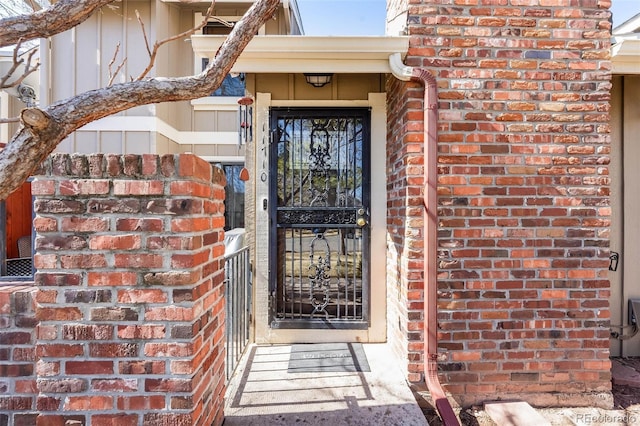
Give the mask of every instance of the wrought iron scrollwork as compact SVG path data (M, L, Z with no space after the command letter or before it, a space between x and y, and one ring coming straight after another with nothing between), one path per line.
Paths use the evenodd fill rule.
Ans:
M329 191L329 171L331 167L330 142L329 132L322 125L315 123L311 132L311 138L309 152L309 163L310 185L311 200L310 205L323 204L327 202Z
M277 213L278 224L328 224L351 225L356 225L357 221L357 213L356 209L347 210L343 209L298 209L294 210L279 210Z
M329 170L331 166L330 163L331 159L330 150L329 133L325 128L318 124L315 124L311 133L310 152L309 157L311 170L315 172L320 172Z
M368 168L369 150L368 111L361 109L294 110L273 108L272 115L273 142L269 145L270 187L270 204L263 209L272 212L270 234L270 283L273 297L272 326L288 328L358 328L366 327L368 303L368 211L370 174Z
M324 314L325 318L329 320L329 314L326 309L330 301L330 278L328 274L331 268L331 250L328 242L322 233L317 233L315 237L310 244L310 261L309 270L310 290L309 299L313 309L310 315L313 319L316 313ZM315 260L316 245L320 242L324 243L325 247L324 255L319 255ZM320 303L316 297L317 292L323 297Z

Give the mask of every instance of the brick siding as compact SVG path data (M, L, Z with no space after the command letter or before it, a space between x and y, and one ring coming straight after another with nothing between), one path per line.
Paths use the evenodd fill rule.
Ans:
M609 348L609 282L607 276L610 216L609 199L609 141L610 41L609 0L409 0L408 29L411 39L406 65L428 69L438 80L438 203L439 207L438 334L441 357L441 380L462 406L497 398L523 398L536 405L576 405L611 406ZM407 361L408 379L418 384L423 381L422 285L422 214L419 200L422 178L422 88L415 83L402 83L391 77L387 84L389 104L388 165L389 299L391 340Z
M0 291L0 320L7 331L0 331L0 367L6 392L0 393L0 422L19 425L191 425L222 424L225 384L224 355L224 227L223 207L225 179L221 171L192 155L169 156L143 155L77 155L57 154L49 158L32 186L35 202L36 292L31 288L5 288ZM30 290L35 294L35 310L29 302Z
M0 424L7 425L27 425L34 424L37 415L34 411L36 404L35 341L35 328L36 322L33 295L35 288L29 285L8 283L0 287Z

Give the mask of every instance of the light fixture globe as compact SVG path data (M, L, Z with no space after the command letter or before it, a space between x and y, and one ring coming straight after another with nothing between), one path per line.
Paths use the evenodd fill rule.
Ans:
M327 84L331 82L333 74L329 73L330 74L322 73L304 73L306 82L315 87L322 87Z

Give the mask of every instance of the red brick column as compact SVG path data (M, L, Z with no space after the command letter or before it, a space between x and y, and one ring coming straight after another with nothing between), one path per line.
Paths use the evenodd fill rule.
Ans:
M421 361L424 349L423 328L423 290L424 286L423 251L423 206L422 195L424 166L423 149L423 94L421 86L417 83L404 83L392 78L387 83L388 102L387 171L388 198L387 221L388 239L387 272L388 339L402 359L408 360L407 371L408 379L413 382L420 382L423 376L423 367Z
M608 244L610 220L609 197L609 135L610 43L609 0L412 0L408 6L407 28L411 38L406 65L427 68L438 80L439 96L438 157L439 230L439 301L438 332L442 361L441 381L462 405L468 405L494 398L523 398L534 404L610 406ZM389 285L396 317L390 317L390 328L403 335L410 380L422 382L422 341L420 229L414 192L421 179L418 146L422 144L420 87L391 80L389 84L389 222L390 248Z
M195 156L107 155L78 156L53 155L44 165L44 173L33 182L36 215L36 283L38 287L36 316L40 323L37 332L38 425L62 424L67 420L78 420L87 425L208 425L221 423L224 386L223 212L224 178L221 172Z
M35 289L29 282L19 284L7 284L0 287L0 425L34 425L37 414L35 412L37 390L36 386L35 365L35 327L36 323L33 296Z

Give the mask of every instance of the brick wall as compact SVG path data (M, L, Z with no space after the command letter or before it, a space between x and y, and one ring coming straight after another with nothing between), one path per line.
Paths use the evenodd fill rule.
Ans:
M43 175L34 180L36 245L37 326L36 357L38 425L55 425L74 420L86 425L200 425L221 424L223 415L224 374L223 225L224 175L193 155L172 156L138 155L94 155L88 156L57 154L45 161Z
M421 381L423 341L422 323L423 313L423 245L422 228L423 224L422 189L423 185L422 126L422 91L419 85L414 83L406 84L390 78L387 83L387 100L392 107L388 109L387 180L387 227L388 231L387 276L388 339L401 359L414 360L407 365L409 381L417 382Z
M33 296L35 290L33 286L22 284L6 284L0 287L0 425L26 425L35 424L36 390L35 359L35 327L36 323Z
M463 406L489 399L517 397L538 405L579 405L610 406L608 244L610 215L609 202L609 135L610 43L609 0L410 0L408 26L411 37L407 65L426 68L437 78L439 94L438 139L439 269L438 273L439 345L443 357L441 380ZM422 257L420 253L421 216L415 209L415 196L421 180L422 92L415 83L402 83L389 79L389 218L390 250L389 283L396 308L389 325L406 339L399 349L407 354L409 379L422 382L421 282Z

